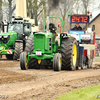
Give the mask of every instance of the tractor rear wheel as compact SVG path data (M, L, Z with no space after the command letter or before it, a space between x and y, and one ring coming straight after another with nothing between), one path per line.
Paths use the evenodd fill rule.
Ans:
M77 55L77 42L75 38L71 37L70 37L66 39L63 39L62 42L61 47L62 61L62 69L76 70L74 69L76 69Z
M25 49L26 53L29 53L29 51L31 55L33 53L34 45L34 36L32 35L30 36L29 36L26 42L26 46ZM29 70L30 68L34 68L39 69L41 67L39 67L37 59L31 58L29 58L28 66Z
M15 44L15 50L13 59L16 60L20 58L21 51L22 53L23 51L23 43L17 42Z
M26 52L22 52L20 55L20 64L21 70L27 70L28 69L26 61L27 60L27 56Z
M61 54L57 53L56 53L54 57L53 66L54 71L60 71L62 66L62 59Z
M9 60L13 60L13 55L6 55L6 58Z

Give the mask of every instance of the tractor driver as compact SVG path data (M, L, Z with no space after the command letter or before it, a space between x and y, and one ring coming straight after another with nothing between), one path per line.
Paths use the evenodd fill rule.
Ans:
M53 34L53 41L54 41L57 35L56 31L57 29L55 25L56 24L50 23L49 26L50 33L51 31ZM46 30L46 25L45 28Z
M49 29L52 33L56 33L57 28L56 27L53 23L50 23L49 25Z
M81 32L82 28L79 24L78 22L77 22L74 28L70 29L73 30L80 30Z
M57 28L56 27L53 23L49 23L49 29L52 33L56 33ZM46 30L46 25L45 28Z

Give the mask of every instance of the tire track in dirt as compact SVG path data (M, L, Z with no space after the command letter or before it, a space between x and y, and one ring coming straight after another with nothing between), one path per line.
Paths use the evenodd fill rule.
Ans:
M3 94L8 95L10 96L6 99L9 100L40 100L49 99L51 100L61 94L72 90L75 89L87 86L90 86L95 85L100 83L100 69L95 69L97 70L92 69L88 69L72 71L68 71L64 70L59 72L55 72L52 70L41 69L39 70L32 69L26 70L20 70L19 62L15 61L8 61L4 60L6 61L1 61L0 72L1 73L0 76L0 94ZM94 64L99 66L100 65L100 61L99 63L95 63Z

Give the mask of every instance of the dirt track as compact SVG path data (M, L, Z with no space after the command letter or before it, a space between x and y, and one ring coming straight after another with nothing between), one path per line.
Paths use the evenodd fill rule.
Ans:
M63 93L65 93L71 90L76 89L80 87L90 86L95 85L100 83L100 71L99 67L100 65L99 61L97 64L95 61L94 66L96 67L97 65L98 69L88 69L72 71L68 71L64 70L59 72L54 72L51 68L50 70L44 69L37 70L33 69L25 70L20 70L20 66L19 61L14 61L0 60L0 95L6 95L10 96L6 99L4 100L44 100L46 99L51 100L53 99L59 95Z

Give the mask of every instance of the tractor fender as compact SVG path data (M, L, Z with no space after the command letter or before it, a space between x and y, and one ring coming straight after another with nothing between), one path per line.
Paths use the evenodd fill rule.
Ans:
M61 33L61 37L64 39L67 39L68 38L67 34L63 33Z
M18 42L23 43L23 40L15 40L15 42Z
M16 40L15 43L17 42L18 43L23 43L23 51L25 48L26 41L24 40Z

